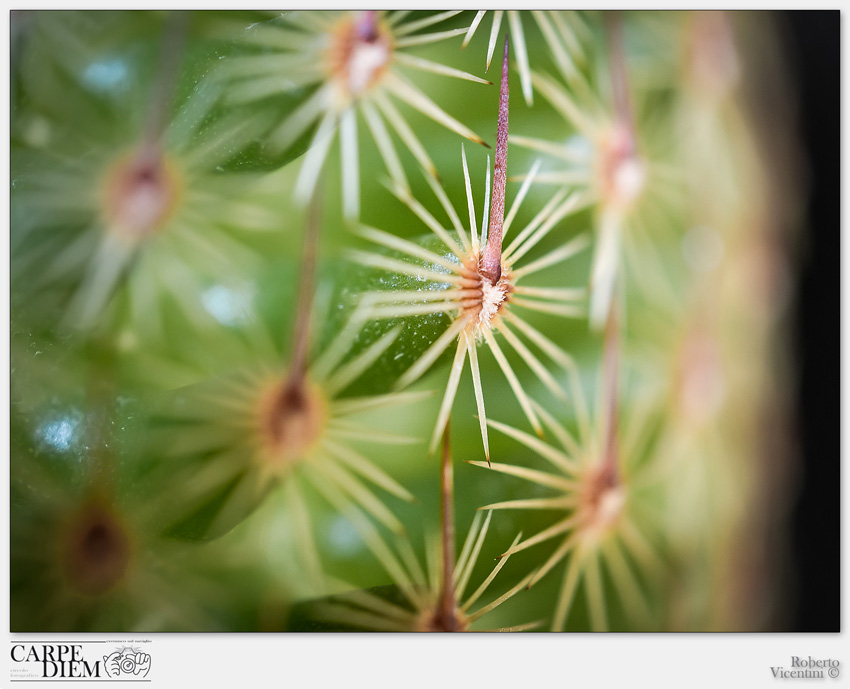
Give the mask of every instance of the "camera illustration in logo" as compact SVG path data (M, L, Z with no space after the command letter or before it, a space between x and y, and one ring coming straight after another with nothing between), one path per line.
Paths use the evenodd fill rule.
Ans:
M124 648L115 651L109 655L103 657L106 672L109 677L116 677L129 675L134 676L144 677L149 673L151 659L149 654L146 654L131 648Z

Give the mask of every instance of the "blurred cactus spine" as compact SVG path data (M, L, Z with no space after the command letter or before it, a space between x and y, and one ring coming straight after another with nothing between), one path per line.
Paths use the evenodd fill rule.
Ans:
M760 130L744 98L764 75L747 42L775 46L771 25L756 15L650 12L494 11L489 33L477 31L485 11L33 12L13 14L11 247L12 385L12 627L13 631L342 630L761 630L771 625L779 598L769 571L782 549L747 549L780 521L781 481L765 494L764 420L782 418L787 391L782 321L791 279L776 198L792 212L798 197L774 179ZM501 53L499 80L480 76Z

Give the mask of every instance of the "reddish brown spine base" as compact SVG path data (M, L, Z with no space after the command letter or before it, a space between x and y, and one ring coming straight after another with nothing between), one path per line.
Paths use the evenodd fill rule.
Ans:
M624 487L617 480L613 479L608 467L604 465L596 465L590 469L587 475L583 478L579 493L579 502L576 513L580 524L579 529L587 535L601 533L614 525L621 515L625 499Z
M307 457L321 435L327 418L324 400L318 390L308 385L306 379L294 384L287 380L273 384L260 400L257 412L259 431L263 451L261 457L272 474L282 475L294 464Z
M355 26L355 34L357 39L361 41L371 43L375 41L378 37L377 24L377 11L373 10L363 11Z
M62 566L65 576L72 587L84 595L98 596L112 589L123 579L130 563L132 552L128 535L118 516L104 501L97 498L89 498L70 519L62 544Z
M463 632L467 630L468 626L456 609L447 614L442 608L438 608L437 613L426 623L424 631L432 632Z
M118 160L108 172L104 180L102 200L102 214L111 232L131 242L141 241L154 234L164 226L177 207L181 193L181 183L177 172L158 146L143 146L139 150Z
M500 276L497 281L487 288L489 292L497 291L503 296L500 302L496 304L485 304L485 281L489 283L489 277L484 274L481 267L481 260L479 256L473 254L464 262L461 274L462 281L459 285L463 291L462 297L459 301L463 309L462 317L471 317L473 322L477 321L485 307L490 313L490 320L500 311L504 304L508 302L513 291L513 287L510 281L510 269L504 266L500 271Z
M282 385L279 390L272 398L267 419L266 430L273 445L280 447L292 444L292 438L288 438L286 430L288 420L305 415L309 406L308 399L303 384L287 384Z

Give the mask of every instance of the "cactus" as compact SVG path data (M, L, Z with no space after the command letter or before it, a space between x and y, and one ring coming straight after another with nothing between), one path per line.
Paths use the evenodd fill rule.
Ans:
M774 363L783 360L783 270L779 218L800 200L773 167L784 142L765 142L744 96L766 74L748 46L776 50L773 28L764 16L660 12L484 11L74 12L13 13L11 156L11 626L13 631L404 630L763 630L779 592L768 572L780 549L760 553L758 565L741 572L735 560L780 519L781 484L764 494L770 467L761 450L764 418L781 419L789 392Z

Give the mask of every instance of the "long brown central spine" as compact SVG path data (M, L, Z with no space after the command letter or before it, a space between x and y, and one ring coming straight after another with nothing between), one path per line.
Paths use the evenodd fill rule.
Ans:
M502 71L494 175L490 209L487 244L482 257L481 272L494 286L501 276L501 262L505 199L508 132L509 98L508 71L509 41L507 35L505 40Z
M442 588L437 616L441 628L445 631L456 631L458 627L454 589L454 575L455 563L454 559L455 545L453 502L453 468L450 450L450 443L449 426L447 425L443 435L441 459L442 562L443 576Z

